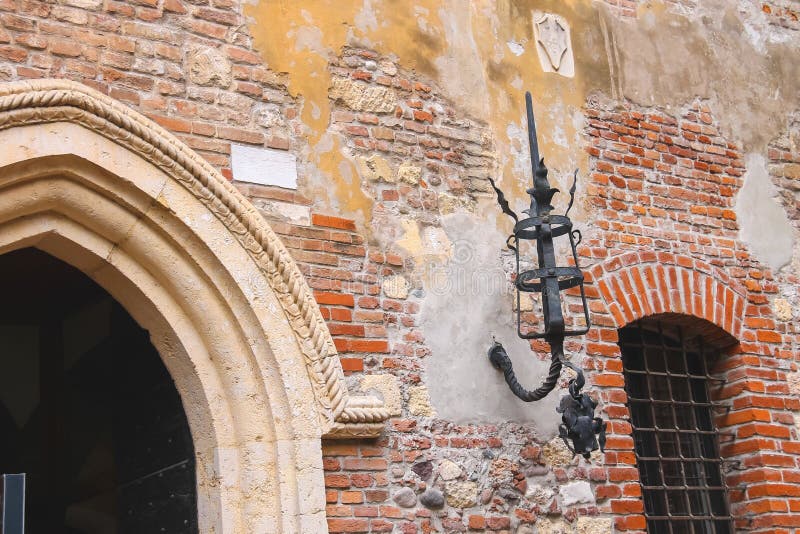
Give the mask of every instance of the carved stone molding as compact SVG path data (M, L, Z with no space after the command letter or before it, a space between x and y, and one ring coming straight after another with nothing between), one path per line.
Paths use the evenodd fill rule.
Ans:
M318 405L324 437L373 437L380 433L389 414L381 401L372 397L352 397L346 387L338 355L329 332L310 290L297 266L279 239L247 199L214 168L165 129L120 103L82 84L65 80L48 79L0 84L0 130L27 125L58 122L77 123L98 133L144 158L176 180L212 211L249 253L265 274L282 307L302 352Z

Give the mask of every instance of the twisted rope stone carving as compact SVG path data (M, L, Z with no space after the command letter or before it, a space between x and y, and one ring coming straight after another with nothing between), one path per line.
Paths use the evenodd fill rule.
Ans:
M30 124L66 121L81 124L138 154L177 180L216 215L236 237L266 275L298 339L315 391L327 437L365 437L379 434L390 414L381 401L372 397L351 397L346 387L336 348L311 292L297 266L281 242L249 201L213 167L165 129L118 102L84 85L66 80L46 79L11 83L0 85L0 130Z

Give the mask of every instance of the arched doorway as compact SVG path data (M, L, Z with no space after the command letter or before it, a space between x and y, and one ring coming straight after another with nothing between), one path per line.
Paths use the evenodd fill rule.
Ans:
M321 438L375 437L390 414L376 398L349 395L333 341L310 291L294 261L258 212L220 173L164 129L116 101L79 84L61 79L0 84L0 245L0 255L32 246L78 269L107 291L149 335L180 395L191 433L195 456L198 531L217 533L326 533Z
M143 532L197 533L194 448L180 397L149 336L108 293L79 270L35 248L24 248L0 256L0 292L3 296L0 323L0 473L25 472L27 477L26 532L31 534L57 532L80 534L105 534Z

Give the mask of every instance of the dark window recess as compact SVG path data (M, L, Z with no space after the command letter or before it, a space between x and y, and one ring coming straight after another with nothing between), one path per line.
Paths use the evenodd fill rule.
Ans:
M648 534L728 534L734 531L721 467L718 434L713 422L712 403L709 394L709 382L720 381L709 375L708 367L718 358L718 351L704 343L702 336L687 336L681 326L650 319L639 321L620 330L620 341L625 377L625 384L634 432L635 451L641 480Z

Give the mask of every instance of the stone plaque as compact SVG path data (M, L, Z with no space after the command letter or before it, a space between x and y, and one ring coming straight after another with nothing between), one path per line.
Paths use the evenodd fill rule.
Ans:
M563 17L549 13L535 12L533 18L535 39L540 62L545 72L554 72L569 77L574 77L574 62L569 25Z

